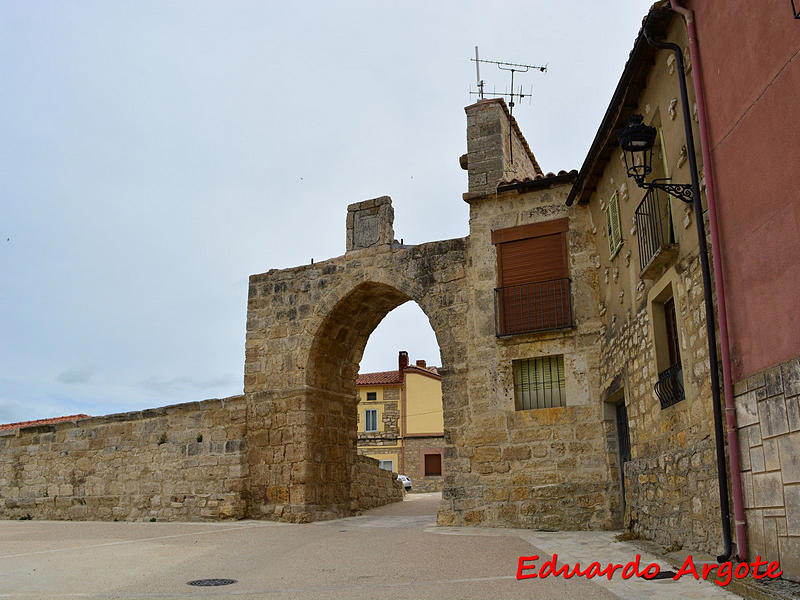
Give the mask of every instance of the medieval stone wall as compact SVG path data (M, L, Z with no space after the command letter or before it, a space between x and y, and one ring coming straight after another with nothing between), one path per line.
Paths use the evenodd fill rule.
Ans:
M751 376L735 385L737 418L749 547L751 556L779 557L784 571L794 578L800 577L800 359L796 358Z
M371 508L402 500L404 495L404 487L397 479L395 473L380 468L377 460L364 456L358 456L353 463L351 474L351 497L352 507L354 512Z
M390 310L407 301L415 300L428 317L441 348L443 380L452 380L450 402L444 401L445 414L465 401L459 390L463 379L466 330L465 239L449 240L404 247L392 241L391 228L379 220L393 215L385 203L366 201L348 212L348 227L362 225L379 232L378 243L367 247L351 247L344 256L314 264L251 276L248 307L245 376L245 396L254 418L248 427L248 460L250 480L250 517L303 521L354 514L351 492L353 466L356 462L357 400L355 384L361 356L370 334ZM347 238L353 241L373 239L354 229Z
M35 426L0 433L0 518L128 520L210 520L243 518L245 514L244 492L248 475L245 453L246 412L244 398L239 396L221 400L211 400L55 424Z

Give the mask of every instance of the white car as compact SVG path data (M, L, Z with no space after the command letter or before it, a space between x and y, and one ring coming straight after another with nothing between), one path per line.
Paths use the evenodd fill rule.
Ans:
M402 483L406 491L410 490L412 487L412 483L410 478L404 475L398 475L397 479Z

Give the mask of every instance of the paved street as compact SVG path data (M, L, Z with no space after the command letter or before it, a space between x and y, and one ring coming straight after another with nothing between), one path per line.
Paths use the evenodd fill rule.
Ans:
M648 599L737 598L711 583L696 582L692 579L647 581L635 578L624 581L617 574L613 579L557 578L516 580L518 556L539 555L544 560L557 551L560 563L588 565L591 561L627 563L640 551L630 544L615 542L611 533L595 532L546 533L523 530L456 528L435 528L435 514L440 494L408 495L406 501L370 511L363 516L305 525L249 521L222 523L132 523L28 521L0 521L0 598L221 598L310 599L515 598ZM191 587L187 581L210 578L235 578L236 583L223 587ZM659 561L643 554L641 564Z

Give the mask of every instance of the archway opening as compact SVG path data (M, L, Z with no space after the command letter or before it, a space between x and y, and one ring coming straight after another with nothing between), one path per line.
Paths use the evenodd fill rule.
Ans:
M387 284L364 281L342 298L332 309L315 334L306 369L307 397L305 422L310 426L308 478L305 482L307 501L322 511L340 515L381 504L380 497L374 495L359 478L365 462L358 458L358 431L366 428L365 418L378 418L373 412L370 417L360 414L357 381L360 363L369 338L380 322L394 309L412 299L409 295ZM425 366L407 365L420 378L435 380L438 385L438 411L441 415L441 387L439 374L429 369ZM380 415L388 422L394 420L394 428L399 434L404 426L399 413L402 408L398 388L397 415ZM395 347L385 351L397 360L399 349ZM399 364L391 365L401 379L402 373ZM435 471L435 459L430 458L429 469ZM400 467L399 461L393 465L393 472ZM443 464L443 450L439 449L440 460ZM439 427L437 432L420 432L443 434Z
M438 343L428 319L418 305L412 301L399 306L386 316L371 335L364 351L356 384L358 396L358 454L378 460L381 468L401 474L405 487L410 493L442 491L444 469L444 435L441 376L439 372L441 361Z

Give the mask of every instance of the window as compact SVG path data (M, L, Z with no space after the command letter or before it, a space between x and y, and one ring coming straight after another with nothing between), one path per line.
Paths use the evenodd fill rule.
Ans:
M572 319L566 238L568 227L568 218L492 231L492 242L496 245L498 261L498 287L496 291L496 321L497 335L501 336L563 328L572 326Z
M424 454L424 476L441 476L442 472L442 467L441 454Z
M557 355L513 361L515 400L515 410L525 410L565 406L565 376L563 355Z
M365 411L365 431L370 432L374 432L378 430L377 421L377 415L378 411L375 409L369 409Z
M615 192L609 201L606 210L607 231L609 243L609 255L611 259L617 254L623 243L621 232L620 220L619 201L617 192Z
M392 460L379 460L380 468L389 471L394 471L394 461Z
M366 401L370 402L374 402L377 401L377 392L373 391L374 392L367 392L366 395Z
M685 395L683 380L677 317L674 299L670 284L656 298L652 303L653 323L653 330L655 345L658 379L654 388L662 409L666 408L684 399Z

